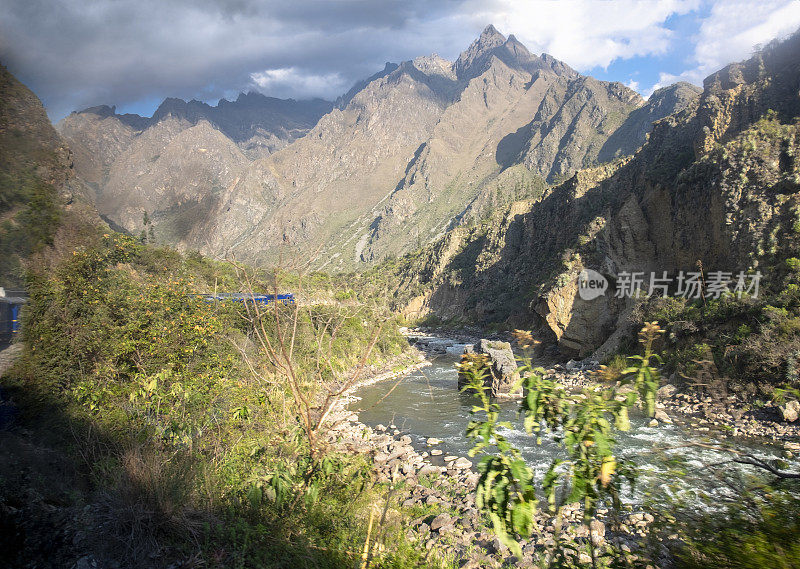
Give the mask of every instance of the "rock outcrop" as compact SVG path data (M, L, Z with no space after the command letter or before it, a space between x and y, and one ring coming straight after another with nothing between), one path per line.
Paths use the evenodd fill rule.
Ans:
M484 381L486 386L490 388L491 397L509 397L519 393L519 389L514 389L515 384L519 378L518 368L516 360L510 344L506 342L482 339L473 346L466 346L465 351L465 356L476 355L486 356L481 361L481 365L485 367L486 375ZM459 390L468 383L468 379L463 373L459 373L458 384Z
M778 408L782 418L786 422L791 423L797 421L800 416L800 403L796 400L791 400L780 406Z

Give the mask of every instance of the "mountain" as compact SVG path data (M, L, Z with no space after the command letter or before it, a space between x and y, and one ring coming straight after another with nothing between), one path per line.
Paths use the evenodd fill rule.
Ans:
M646 102L626 86L585 77L551 56L531 54L513 35L506 38L491 25L452 63L434 54L398 64L387 63L384 69L356 85L333 104L321 101L289 102L251 94L214 106L168 98L150 119L115 113L113 108L97 107L69 116L57 126L74 150L78 174L96 189L98 208L110 221L136 234L141 230L144 211L152 218L158 240L220 256L231 255L261 265L291 259L334 271L364 267L430 243L454 227L485 216L491 209L542 191L547 184L564 179L583 167L633 153L644 141L652 122L689 105L697 93L684 84L657 93Z
M480 204L501 202L507 197L500 188L512 178L521 180L522 186L539 187L542 180L566 175L596 160L607 141L633 111L648 105L639 95L618 83L608 83L585 77L550 56L532 54L512 36L506 38L490 25L453 64L434 54L387 67L355 93L349 92L307 135L265 159L254 162L209 218L210 222L196 234L207 240L201 247L207 252L228 252L256 263L274 262L280 254L300 257L328 270L346 270L406 252L431 241L467 216L480 215ZM641 117L671 112L661 101ZM616 153L627 152L632 143L624 139Z
M168 98L157 108L149 124L155 124L169 117L187 121L194 126L204 119L240 146L245 153L253 157L265 156L284 146L303 135L316 124L319 118L331 110L334 105L330 102L320 99L301 101L279 99L252 92L240 94L235 102L222 99L216 107L194 100L187 102L180 99Z
M39 99L0 64L0 220L0 287L14 289L23 288L22 263L30 254L51 242L58 227L63 208L81 197L85 188L73 177L71 152L53 128Z
M731 65L706 78L700 98L681 84L651 96L652 103L683 97L685 109L656 122L647 142L633 157L582 170L534 199L515 202L478 223L456 228L417 255L386 266L383 276L409 316L434 314L441 318L535 328L543 338L551 338L566 355L607 354L614 348L637 301L614 296L616 283L633 272L677 275L677 271L724 271L732 273L760 269L774 280L786 273L786 265L800 251L800 165L795 157L800 153L800 32L783 42L772 44L747 61ZM611 289L604 296L586 301L578 293L578 274L587 267L605 276ZM628 132L637 132L633 122Z
M136 233L141 230L145 211L153 219L160 241L184 246L184 237L208 212L216 196L239 175L252 160L286 146L309 130L332 107L332 103L318 99L306 101L281 100L254 93L240 94L236 101L221 100L216 107L194 100L166 99L151 117L116 113L115 107L100 106L73 113L58 123L57 129L74 151L75 170L80 178L93 189L98 209L113 226Z

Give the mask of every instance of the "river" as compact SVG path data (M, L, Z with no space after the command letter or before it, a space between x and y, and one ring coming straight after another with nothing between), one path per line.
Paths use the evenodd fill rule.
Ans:
M350 403L350 409L358 412L360 421L373 427L379 424L391 425L410 436L417 450L441 449L444 454L430 459L433 464L441 464L445 455L467 456L471 443L464 435L473 403L472 397L457 392L456 356L449 355L432 359L432 364L399 380L389 380L362 387L353 393L356 399ZM730 460L734 455L728 452L695 445L730 445L734 439L676 424L661 424L651 428L646 417L632 413L630 432L617 432L618 455L635 461L640 472L636 488L624 495L623 500L630 503L641 503L648 500L663 501L667 495L695 503L700 499L711 507L737 497L731 489L712 475L721 469L708 466ZM518 401L501 401L502 417L520 427L503 433L522 453L540 481L554 457L561 457L563 452L551 437L544 437L540 445L521 428L521 421L516 418ZM760 443L735 439L736 449L749 451L760 457L777 458L781 449ZM748 477L763 474L752 467L727 463L723 470L729 475ZM441 438L442 444L428 448L425 441L429 437ZM795 460L787 467L797 471L800 467Z

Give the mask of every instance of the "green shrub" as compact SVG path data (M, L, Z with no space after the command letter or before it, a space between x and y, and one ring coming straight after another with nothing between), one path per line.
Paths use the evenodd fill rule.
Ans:
M698 520L693 520L684 526L686 533L684 545L676 551L676 567L689 569L714 567L720 569L741 569L764 568L788 569L800 567L800 542L797 538L800 533L800 497L789 491L776 491L771 493L744 501L739 505L730 507L723 513L705 515Z
M184 549L210 562L219 550L227 551L225 565L350 567L365 538L364 512L384 498L367 484L367 464L363 459L329 454L311 463L309 449L291 408L286 405L289 388L260 358L241 303L204 301L202 297L215 282L225 291L241 287L231 268L190 253L186 258L171 249L146 245L131 237L108 232L61 256L44 256L32 264L28 279L29 302L22 313L25 350L9 381L19 402L33 409L47 401L62 446L81 457L102 498L96 507L106 521L103 541L125 553L127 565L141 566L152 551ZM314 379L332 380L359 362L378 314L363 306L269 306L262 323L275 342L277 319L287 323L297 314L297 332L293 347L306 394L312 402L321 388ZM378 336L370 362L377 363L400 352L407 343L390 320ZM375 560L374 567L418 567L425 558L398 539L396 548ZM319 346L332 346L330 366L321 365ZM269 290L273 284L266 277L252 284L260 290ZM317 286L330 286L319 274L311 281ZM400 531L396 519L387 530Z

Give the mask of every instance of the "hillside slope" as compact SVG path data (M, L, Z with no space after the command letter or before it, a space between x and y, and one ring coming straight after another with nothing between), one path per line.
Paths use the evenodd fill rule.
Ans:
M733 64L705 79L702 96L681 112L657 122L647 144L634 157L580 172L534 201L519 201L479 224L454 230L433 246L389 269L399 280L400 297L409 316L436 313L439 317L537 327L542 335L556 340L563 353L587 355L601 346L620 327L636 302L631 298L614 298L617 281L626 273L696 272L699 261L705 271L764 270L766 283L781 281L785 259L796 256L800 210L800 168L795 157L800 149L800 94L800 33L781 43L772 45L745 62ZM593 300L583 300L578 294L577 276L584 267L594 269L609 279L609 293Z
M55 230L62 204L71 201L78 186L71 185L71 156L69 150L53 128L39 99L0 64L0 221L0 286L13 289L21 288L22 278L20 261L38 247L49 242Z

